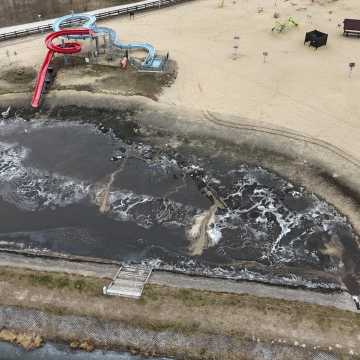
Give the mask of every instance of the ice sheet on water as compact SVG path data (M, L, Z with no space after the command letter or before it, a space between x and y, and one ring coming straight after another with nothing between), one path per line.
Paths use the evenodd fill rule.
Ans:
M231 170L225 174L216 174L216 178L221 180L211 183L226 204L228 208L216 211L214 226L208 233L210 237L214 239L216 245L222 238L225 243L232 237L230 252L234 250L234 246L242 244L255 248L258 244L262 249L262 260L266 259L272 263L285 263L302 260L314 263L319 263L319 259L316 253L310 253L304 245L308 236L315 234L331 233L337 226L342 225L351 230L346 218L337 212L335 208L313 194L307 193L301 188L294 189L294 186L285 180L261 168L252 168L245 165L238 170Z
M88 195L89 191L89 186L83 182L53 173L51 174L46 171L24 166L23 163L31 151L18 144L12 143L0 142L0 195L2 199L14 205L23 210L32 211L40 210L45 208L62 207L80 201Z
M140 194L136 194L130 191L126 191L115 191L110 193L110 201L112 216L116 219L126 221L132 220L133 221L145 228L149 228L155 224L165 225L169 223L180 226L186 226L191 220L198 210L196 208L178 203L165 198L159 198Z

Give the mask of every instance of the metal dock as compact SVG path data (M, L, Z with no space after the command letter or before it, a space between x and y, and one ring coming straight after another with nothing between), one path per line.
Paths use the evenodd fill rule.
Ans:
M145 285L149 279L152 272L152 268L148 266L139 264L140 265L122 265L115 275L111 283L103 288L104 295L109 295L126 297L135 299L139 299L141 296Z

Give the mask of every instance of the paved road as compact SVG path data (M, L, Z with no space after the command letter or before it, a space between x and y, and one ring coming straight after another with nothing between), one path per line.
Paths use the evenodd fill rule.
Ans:
M340 309L357 312L355 305L350 294L344 292L340 293L324 293L308 290L287 288L283 287L243 281L237 282L237 281L199 277L194 277L166 272L157 271L152 274L149 282L153 284L183 288L242 294L251 294L257 296L289 300L294 300L326 306L333 306ZM0 266L8 266L41 271L62 272L111 279L115 274L118 269L118 265L86 262L77 262L60 259L50 259L41 257L30 257L16 254L0 253Z

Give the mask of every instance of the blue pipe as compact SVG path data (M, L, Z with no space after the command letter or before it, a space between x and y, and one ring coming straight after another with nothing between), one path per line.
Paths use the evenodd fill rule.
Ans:
M149 68L153 70L160 70L162 63L161 59L156 59L156 51L154 47L150 44L137 42L126 44L122 43L117 37L116 33L113 29L106 27L97 27L96 22L96 18L94 15L86 14L73 14L71 15L66 15L58 19L53 23L52 27L54 31L58 31L62 29L67 21L72 20L81 20L85 21L81 26L91 30L95 33L100 34L107 34L110 38L113 45L118 48L124 50L143 50L147 51L147 55L145 59L142 64L143 68ZM86 38L83 36L71 36L72 39L81 39Z

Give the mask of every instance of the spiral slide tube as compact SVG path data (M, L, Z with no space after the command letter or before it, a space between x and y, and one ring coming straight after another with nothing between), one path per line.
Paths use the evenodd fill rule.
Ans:
M66 54L73 54L77 53L81 51L81 45L76 42L66 42L61 45L57 45L53 43L53 40L59 37L70 36L91 36L91 30L85 28L83 29L66 29L51 33L46 37L45 41L48 51L42 64L39 71L35 85L35 88L31 104L33 108L38 108L40 101L49 65L55 53Z
M156 58L156 50L152 45L147 43L135 42L127 44L122 43L117 37L116 33L113 29L105 27L97 27L96 22L96 17L92 15L86 14L73 14L64 16L56 20L53 25L53 29L55 32L59 31L67 24L74 22L85 21L81 26L89 29L96 34L107 34L110 38L113 45L118 48L124 50L144 50L148 53L146 57L142 64L142 68L156 71L161 69L162 61L160 58ZM72 39L78 39L81 37L71 36Z
M64 16L56 20L53 25L54 32L48 35L45 40L48 51L40 68L37 78L31 104L33 108L38 108L43 90L49 66L55 53L66 54L73 54L81 52L81 45L77 42L66 42L60 45L52 43L56 38L61 37L73 40L83 40L91 37L95 37L101 34L105 34L109 36L112 45L123 50L144 50L148 53L142 64L142 69L157 71L162 70L163 63L163 59L156 56L156 51L152 44L137 42L125 44L118 40L116 32L110 28L96 26L96 17L88 14L74 14ZM78 23L82 21L81 28L77 29L69 28L63 28L74 23Z

